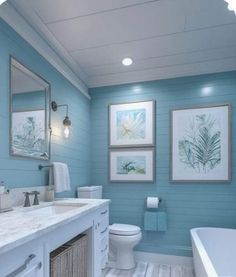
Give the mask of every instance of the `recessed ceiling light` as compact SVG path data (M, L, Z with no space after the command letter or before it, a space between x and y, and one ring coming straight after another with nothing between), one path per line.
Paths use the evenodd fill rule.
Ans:
M236 0L223 0L228 3L228 10L233 11L235 12L235 16L236 14Z
M122 63L124 66L128 66L132 65L133 61L131 58L127 57L128 58L124 58L122 61Z
M7 1L5 0L0 0L0 5L5 2Z

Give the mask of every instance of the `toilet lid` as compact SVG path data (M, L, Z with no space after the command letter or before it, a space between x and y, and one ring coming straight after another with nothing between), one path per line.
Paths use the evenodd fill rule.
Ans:
M116 223L109 226L109 232L110 234L121 235L135 235L139 233L140 233L141 229L137 226L133 225L121 224L119 224Z

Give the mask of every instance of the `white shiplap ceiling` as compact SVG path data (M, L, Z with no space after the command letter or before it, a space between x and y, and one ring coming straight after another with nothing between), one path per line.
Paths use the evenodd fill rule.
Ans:
M226 3L222 0L80 0L10 0L11 4L21 13L28 22L57 52L70 67L88 87L92 87L175 77L232 70L236 70L236 17L233 12L228 11ZM132 57L134 61L133 65L125 68L121 63L122 59L127 56Z

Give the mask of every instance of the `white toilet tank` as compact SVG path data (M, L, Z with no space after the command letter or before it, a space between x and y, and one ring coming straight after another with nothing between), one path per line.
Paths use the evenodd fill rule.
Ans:
M77 197L80 198L85 198L89 199L87 198L96 199L101 199L102 197L102 186L86 186L82 187L78 187L77 190Z

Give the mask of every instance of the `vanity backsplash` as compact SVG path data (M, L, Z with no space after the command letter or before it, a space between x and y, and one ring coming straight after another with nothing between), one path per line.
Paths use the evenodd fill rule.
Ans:
M35 186L37 187L32 187L14 188L10 189L10 195L12 203L12 206L23 206L25 198L24 193L25 192L38 191L40 192L39 199L41 201L46 201L48 187L46 186ZM30 195L30 202L33 203L33 200L34 196L32 195Z

